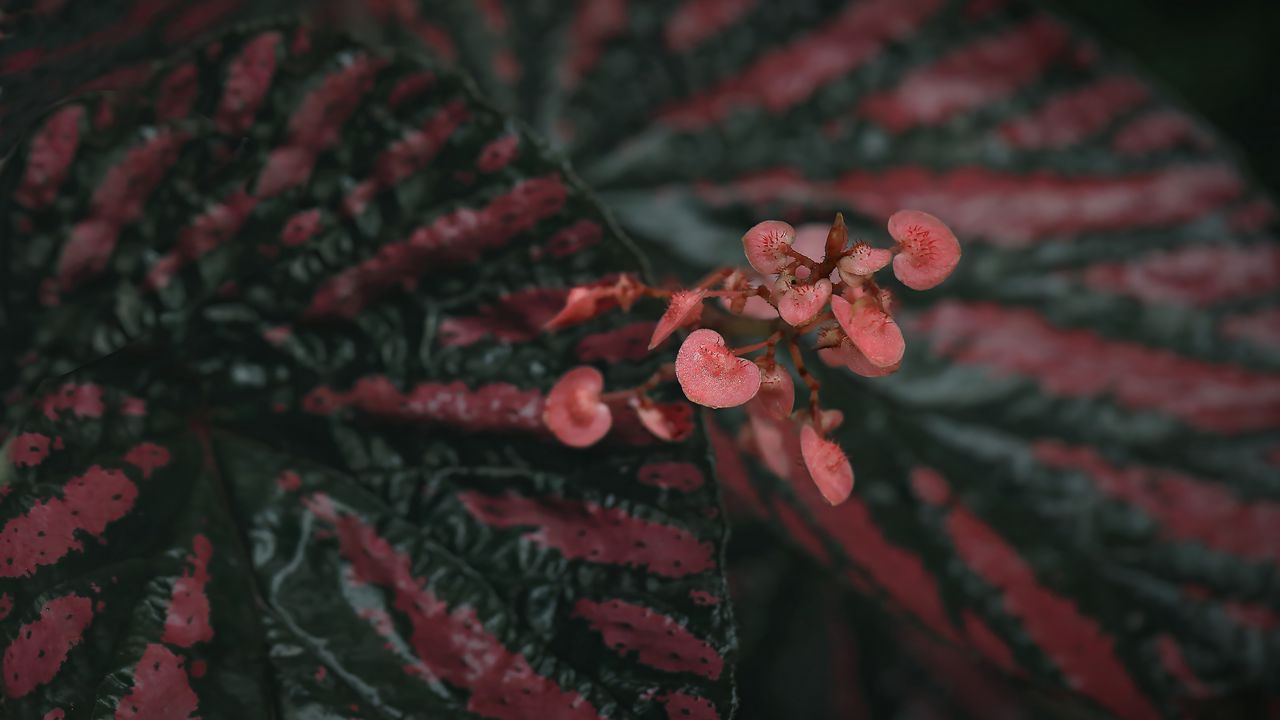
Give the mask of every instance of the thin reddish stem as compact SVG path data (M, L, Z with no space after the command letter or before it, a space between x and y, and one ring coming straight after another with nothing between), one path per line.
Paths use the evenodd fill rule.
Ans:
M665 363L656 370L647 380L636 386L602 394L601 397L602 401L607 401L634 397L638 398L662 384L675 378L675 369L673 363Z
M819 406L819 384L817 380L807 369L794 335L787 338L787 339L788 351L799 375L810 391L809 403L811 416L815 419L815 430L821 435L825 435L817 421Z
M759 350L763 348L775 346L782 338L783 334L781 330L775 330L769 337L762 341L737 348L732 348L729 352L739 356Z
M706 289L723 280L733 273L733 268L720 268L710 273L701 280L693 289Z

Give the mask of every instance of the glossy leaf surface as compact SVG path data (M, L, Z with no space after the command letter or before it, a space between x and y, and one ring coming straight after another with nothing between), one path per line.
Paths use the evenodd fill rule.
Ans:
M1256 190L1214 135L1066 22L1024 2L689 2L564 4L547 13L520 3L477 3L479 12L440 13L464 40L457 54L507 102L561 143L633 235L698 267L738 260L741 230L765 218L821 223L842 210L855 237L882 238L888 216L903 207L944 217L963 242L964 258L952 279L928 293L901 292L909 353L898 375L873 381L825 370L823 399L846 413L839 440L849 451L859 478L853 501L835 511L824 507L802 472L781 486L764 475L738 486L742 497L835 573L953 643L971 647L1011 674L1075 692L1090 711L1142 719L1222 706L1263 712L1278 666L1276 591L1280 496L1280 361L1275 297L1280 280L1273 204Z
M569 285L641 269L637 256L579 185L522 127L476 99L466 82L450 72L283 26L250 26L163 69L146 105L118 104L107 118L97 97L64 106L49 116L6 168L6 284L8 431L0 521L1 634L5 717L661 717L681 706L728 718L733 706L734 637L719 563L725 533L705 448L697 441L658 445L632 420L592 450L576 451L554 443L540 421L544 393L594 339L626 321L616 317L551 335L540 330ZM615 359L616 344L596 341L607 383L623 387L649 376L651 364ZM163 83L176 71L197 77L191 93L165 93Z

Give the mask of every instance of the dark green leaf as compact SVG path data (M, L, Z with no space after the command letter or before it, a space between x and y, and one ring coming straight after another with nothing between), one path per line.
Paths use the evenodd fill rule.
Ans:
M160 89L175 71L196 77L191 97L153 89L146 105L117 104L108 122L96 97L57 110L5 169L7 238L6 338L13 341L4 384L14 384L0 518L0 591L5 717L332 717L655 718L684 705L727 718L732 712L734 640L720 560L725 532L704 445L653 443L621 412L612 436L589 452L559 447L541 426L542 393L577 360L579 344L625 320L552 335L539 330L569 285L639 268L637 256L567 170L519 126L476 99L467 82L447 71L286 27L250 27L177 61L159 74ZM612 361L604 368L610 388L635 384L652 372L652 362ZM51 158L68 160L46 200L42 183ZM77 127L75 148L58 145Z

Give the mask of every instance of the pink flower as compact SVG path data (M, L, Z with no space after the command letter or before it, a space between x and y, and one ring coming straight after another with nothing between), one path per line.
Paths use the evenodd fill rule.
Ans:
M893 261L894 272L898 279L912 289L925 290L940 284L954 270L960 259L960 246L954 234L941 220L927 213L911 210L904 210L893 213L888 222L889 234L899 243L899 252Z
M805 424L801 431L801 453L806 467L815 484L825 500L832 505L837 505L845 501L851 493L854 480L852 468L843 450L835 443L822 437L811 425Z
M658 404L650 403L637 404L635 410L641 422L654 436L669 442L680 442L688 438L693 431L692 408L687 403L678 402Z
M800 326L816 317L830 299L832 292L832 283L825 277L810 285L794 284L780 278L774 289L781 291L777 300L780 317L792 326Z
M762 222L749 229L742 239L746 258L753 268L762 273L767 274L777 273L792 263L793 259L787 252L795 239L796 231L789 223L771 220Z
M614 306L616 292L612 287L592 286L579 286L571 289L566 299L564 307L544 325L545 329L552 330L588 321Z
M678 328L696 322L700 319L702 310L702 301L706 294L706 290L694 290L690 291L679 291L674 293L666 310L658 322L647 349L652 350L668 337Z
M874 364L850 341L846 338L837 346L818 350L819 357L830 366L844 365L856 374L865 377L881 377L889 375L897 371L900 367L900 362L886 367L879 367Z
M852 249L849 254L839 260L836 266L842 277L846 275L858 278L870 276L887 266L893 258L892 252L886 249L875 248L865 243L858 243ZM856 284L851 277L844 280L850 284Z
M777 311L767 300L755 294L731 298L721 298L722 305L732 313L759 319L772 319L778 317ZM753 288L753 283L760 283L761 277L753 272L749 274L741 270L734 270L724 282L723 287L727 290L747 290Z
M547 397L542 416L544 423L561 442L572 447L587 447L597 442L607 434L612 424L612 414L600 397L604 382L601 373L593 367L581 366L568 371L552 388Z
M771 366L761 371L761 379L760 390L754 401L761 406L763 410L773 417L783 419L790 417L794 406L795 394L794 383L787 369L775 361Z
M677 378L687 398L698 404L714 408L734 407L744 404L756 395L760 388L761 378L759 367L752 361L735 356L726 346L723 337L717 332L705 328L693 331L679 349L675 364Z
M905 342L899 326L889 315L876 304L868 299L862 299L853 305L842 297L836 296L831 299L832 309L838 322L854 346L873 365L879 368L889 368L900 364L905 350Z

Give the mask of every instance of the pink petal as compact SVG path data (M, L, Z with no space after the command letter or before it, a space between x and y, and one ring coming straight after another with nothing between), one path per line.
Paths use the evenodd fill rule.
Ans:
M649 351L653 349L674 332L678 328L696 322L701 316L703 299L706 293L705 289L704 290L678 291L674 293L666 310L658 322L648 346Z
M773 473L781 478L791 478L794 470L798 469L800 452L798 435L795 422L790 418L780 419L772 416L756 403L752 403L747 406L747 411L752 440L759 458Z
M808 257L819 262L825 259L825 243L830 230L829 226L819 223L808 223L796 229L796 236L792 248Z
M871 276L889 264L893 257L892 251L885 249L875 248L865 243L859 243L854 246L849 254L839 260L838 268L841 272L861 277Z
M612 418L609 408L600 400L604 382L601 373L594 368L583 366L570 370L554 385L548 394L542 416L544 423L561 442L572 447L587 447L597 442L607 434L612 424Z
M903 210L893 214L888 221L889 234L900 244L900 251L893 261L894 272L898 279L912 289L925 290L940 284L954 269L959 261L961 253L959 244L954 234L941 220L927 213L911 210Z
M688 438L693 431L692 408L686 402L640 405L635 408L641 422L655 437L672 442L680 442Z
M770 415L779 419L789 418L794 407L795 393L794 383L788 370L779 363L775 362L770 368L762 370L760 390L753 403L760 405Z
M592 286L582 286L571 289L566 299L564 307L544 325L545 329L552 330L587 321L613 306L614 290L608 287Z
M854 480L852 468L843 450L835 443L820 436L811 425L806 424L801 431L801 451L805 465L818 489L826 501L832 505L837 505L845 501L851 493Z
M880 368L890 368L900 363L905 352L905 342L898 324L873 302L863 299L852 305L842 297L836 296L831 299L832 309L841 327L853 344L866 358L873 365Z
M726 346L723 337L717 332L705 328L693 331L684 342L678 352L675 364L677 378L687 398L698 404L715 408L733 407L744 404L757 394L762 380L758 366L752 361L733 355Z
M817 423L823 433L829 433L835 430L843 423L844 415L842 411L834 409L819 409L817 419Z
M721 305L731 313L759 319L772 319L778 317L776 309L762 297L753 294L745 297L720 299ZM741 290L752 289L756 285L762 282L763 277L753 271L735 270L723 283L723 288L727 290Z
M765 274L777 273L792 263L792 259L786 251L796 238L796 230L789 224L782 221L763 221L749 229L743 237L744 252L750 265L758 271Z
M827 278L823 278L811 285L792 284L778 299L778 310L783 320L794 326L802 325L816 317L830 299L832 291L832 283Z
M846 338L839 346L832 348L825 348L818 351L820 358L830 366L844 365L856 374L865 377L881 377L889 375L897 371L900 366L900 362L887 367L879 367L870 362L862 352Z

